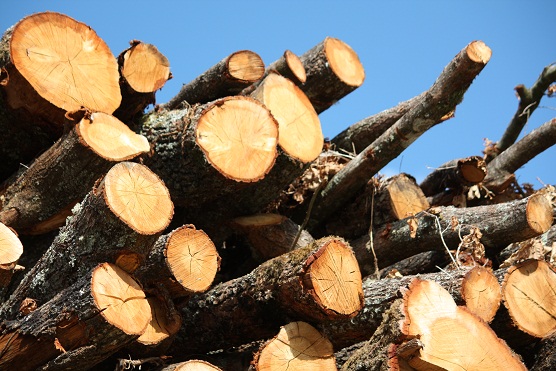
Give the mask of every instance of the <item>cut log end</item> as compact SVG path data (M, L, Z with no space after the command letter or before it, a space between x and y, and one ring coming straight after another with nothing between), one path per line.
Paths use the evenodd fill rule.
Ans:
M232 77L238 80L251 81L255 81L259 79L263 76L265 69L264 63L258 54L247 50L239 51L231 55L228 60L228 71Z
M161 232L169 225L173 215L173 205L168 190L158 176L151 171L145 166L137 163L123 162L114 166L106 175L104 181L104 196L107 204L115 215L116 215L131 228L136 232L146 235L150 235Z
M92 277L92 293L95 303L101 314L107 322L118 328L127 334L143 334L148 324L151 320L151 310L145 295L140 286L131 276L115 265L107 263L103 263L94 270Z
M330 238L313 256L310 262L307 270L308 278L305 282L306 286L311 287L314 291L317 300L325 310L344 316L355 316L363 306L362 278L357 261L352 251L346 243L339 238Z
M526 208L527 220L530 226L533 230L539 234L545 233L552 226L553 220L553 210L551 204L545 196L541 194L535 194L530 197Z
M364 69L360 61L358 56L350 46L338 39L328 37L325 42L325 52L331 68L340 80L350 86L359 87L363 82L365 78L365 74Z
M190 360L167 368L170 370L175 371L221 371L221 369L205 361L199 360ZM166 369L160 371L165 371Z
M424 194L418 185L416 184L415 179L404 174L400 174L400 175L393 177L392 181L386 186L386 192L388 193L393 214L395 215L396 219L400 220L412 215L414 215L429 208L430 206Z
M503 290L504 303L516 326L523 331L535 337L542 338L556 330L556 271L550 264L544 261L528 260L511 268L506 275L503 285Z
M467 308L473 313L487 323L490 323L494 317L500 305L502 296L500 286L496 277L490 269L480 266L476 266L466 274L462 283L462 296L466 303Z
M147 300L151 310L151 319L142 335L136 341L144 345L155 345L172 336L178 331L181 325L181 318L177 312L170 314L167 307L163 301L154 296L147 299Z
M120 105L121 97L117 63L108 46L90 27L67 16L57 13L45 12L31 15L20 21L14 28L10 44L10 51L13 63L19 72L44 99L55 106L67 111L75 111L83 106L93 110L111 113Z
M208 106L202 113L197 125L196 136L197 142L205 154L209 162L223 175L231 179L244 182L254 182L262 179L270 170L274 163L277 155L278 125L276 121L267 109L260 103L252 98L244 97L230 97L219 100Z
M291 322L281 328L277 336L265 344L260 351L255 357L256 370L260 371L264 370L273 371L300 370L336 370L335 360L332 345L328 339L326 338L313 327L305 322Z
M172 234L168 241L166 251L167 264L175 278L180 284L185 289L189 292L202 292L207 290L212 283L219 268L220 259L215 246L211 239L201 230L197 230L192 226L183 226Z
M138 43L133 43L131 47L123 53L123 58L124 62L121 71L122 75L133 90L140 93L147 93L154 92L163 87L166 82L170 77L170 64L167 58L153 45L140 42Z
M324 140L319 118L312 104L302 90L289 80L278 74L272 72L264 80L258 88L251 95L264 103L278 122L279 128L278 144L288 155L305 163L315 160L322 151Z
M474 41L468 45L467 50L467 54L469 58L473 61L477 63L481 63L486 64L488 63L492 55L492 51L484 42L480 41Z
M14 231L1 222L0 225L0 265L10 265L18 261L23 252L23 246L20 240Z
M291 72L300 83L305 83L307 78L305 68L302 63L298 56L289 50L285 50L284 57L289 68Z
M110 161L122 161L131 159L142 153L146 153L151 149L147 139L143 136L135 133L119 120L111 115L100 112L94 112L81 120L76 128L78 133L86 146L102 157Z

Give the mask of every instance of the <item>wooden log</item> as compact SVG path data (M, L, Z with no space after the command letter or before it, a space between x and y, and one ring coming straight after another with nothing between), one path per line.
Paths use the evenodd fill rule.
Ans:
M196 78L187 84L183 85L179 93L168 102L158 108L169 110L180 108L184 102L190 105L198 103L202 104L210 102L223 97L235 95L249 85L258 80L262 77L265 70L264 63L258 54L248 50L242 50L231 54Z
M305 322L299 321L291 322L281 327L277 335L262 346L260 350L255 356L253 362L255 370L283 371L290 370L336 370L333 348L331 343L311 325Z
M556 269L551 265L545 261L527 260L508 270L502 286L502 292L505 305L516 327L528 334L539 338L543 338L556 331L556 297L554 294L554 287L556 287Z
M361 284L358 267L352 252L344 241L336 237L329 237L265 262L247 275L218 285L205 293L192 297L180 310L184 323L168 354L177 357L237 346L254 340L269 338L275 334L280 326L293 320L300 320L314 322L334 320L353 317L362 306L361 295Z
M550 370L556 368L556 334L552 334L541 340L534 350L534 362L529 369L531 371L537 371Z
M481 157L476 156L472 156L467 158L450 161L442 165L437 169L429 174L419 185L426 197L433 196L448 189L454 189L459 190L466 186L474 185L482 182L487 174L486 163Z
M373 232L373 247L379 269L401 260L425 251L446 251L446 246L450 250L456 250L460 243L460 236L468 234L474 226L480 229L483 235L481 241L485 246L487 253L493 256L510 243L525 240L539 235L547 231L552 224L552 207L544 195L536 194L527 198L506 203L468 208L442 207L433 208L426 212L421 213L412 218L385 225ZM357 257L363 276L372 273L375 265L374 258L369 245L370 238L368 234L350 242Z
M360 86L363 82L365 78L365 72L357 54L351 47L344 42L336 38L328 37L321 42L309 50L299 57L306 71L306 79L305 83L299 85L314 106L316 112L320 114L342 98Z
M204 204L217 198L234 193L251 182L257 182L264 178L274 164L277 155L278 125L268 109L254 99L246 97L229 97L201 106L169 111L153 112L143 118L141 133L146 136L152 146L151 154L143 157L143 162L162 178L169 190L175 204L185 207L199 208ZM193 219L187 223L197 224Z
M11 229L2 223L0 223L0 300L3 301L6 294L13 275L15 271L20 270L22 267L17 264L23 252L23 245L15 232Z
M115 263L128 272L133 272L145 259L151 248L162 232L168 225L172 216L173 208L167 189L158 177L144 166L136 163L122 162L113 167L106 175L97 187L92 190L78 207L74 208L74 214L62 229L48 250L39 261L27 274L13 294L0 308L0 316L5 319L15 318L24 299L30 298L42 305L63 289L69 286L98 263L105 262Z
M71 208L89 192L97 179L105 174L115 163L131 159L142 153L148 152L150 148L146 138L133 132L115 117L101 112L87 113L73 128L22 172L12 179L6 189L2 193L2 205L0 211L0 220L21 233L32 234L46 233L63 225L67 216L71 215Z
M469 311L479 317L486 323L490 323L493 319L500 305L502 298L501 288L496 276L493 273L491 269L480 266L476 266L467 272L463 280L461 290L461 294Z
M201 360L190 360L188 361L170 365L165 367L156 371L221 371L221 369L213 365L208 362Z
M232 222L233 226L245 234L253 255L257 261L262 262L273 258L288 252L297 248L301 248L314 241L313 237L305 230L300 230L300 226L295 223L288 218L278 214L257 214L255 215L235 218Z
M122 100L119 106L114 112L114 116L126 124L130 124L136 115L142 113L147 106L151 104L155 104L155 92L163 87L167 80L171 79L170 64L168 60L154 45L141 42L137 40L132 40L129 48L123 51L118 57L118 62L121 79L120 83L122 95Z
M483 183L490 191L500 193L504 191L515 179L513 173L537 155L547 149L556 144L556 119L552 119L529 133L516 143L512 145L490 162L487 167L488 173Z
M21 108L49 123L52 131L61 134L65 114L85 107L92 110L111 114L119 105L121 101L117 63L105 42L87 25L62 14L51 12L42 12L25 17L4 34L0 50L0 67L4 68L9 77L3 88L6 94L8 106L14 110Z
M402 260L380 270L380 278L391 277L396 277L398 274L402 276L438 272L440 267L444 267L450 263L450 259L446 251L426 251Z
M154 286L162 285L166 288L173 299L189 297L194 294L206 291L211 285L219 268L220 258L215 246L211 240L202 230L198 230L192 225L185 225L162 236L157 240L146 260L145 264L135 272L135 276L145 285Z
M474 79L490 59L491 51L482 41L475 41L466 46L446 67L435 83L427 92L420 103L413 108L369 146L352 160L337 174L333 177L320 194L312 211L312 217L308 227L309 231L325 221L343 205L353 198L356 194L368 181L375 174L431 127L445 120L461 101L465 92L469 87Z
M87 274L80 276L78 280L39 308L21 320L5 323L0 340L1 355L0 360L0 368L26 370L39 368L43 370L81 369L92 367L141 335L151 318L149 305L139 284L129 275L115 265L103 263Z

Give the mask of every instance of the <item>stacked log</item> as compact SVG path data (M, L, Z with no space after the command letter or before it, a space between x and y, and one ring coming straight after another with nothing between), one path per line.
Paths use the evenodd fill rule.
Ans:
M390 109L359 121L325 144L318 115L361 85L366 75L356 52L340 39L328 37L299 56L288 50L266 68L257 53L245 50L233 53L187 84L170 101L144 113L171 74L168 61L155 46L136 41L116 59L92 29L62 14L47 12L28 16L5 33L0 44L0 130L7 130L0 147L8 160L0 166L0 368L28 370L104 369L207 370L341 369L345 370L424 369L544 369L556 367L553 353L556 310L556 245L554 221L556 190L549 186L538 192L518 186L512 173L537 154L556 143L553 119L514 144L500 144L492 154L455 159L430 173L420 184L408 173L385 178L375 175L428 129L452 117L465 92L490 59L491 49L479 40L469 44L448 63L430 89ZM548 67L532 90L517 90L538 104L539 94L555 76ZM94 70L88 70L81 58L96 61ZM76 66L74 82L63 73ZM39 144L41 155L28 149ZM45 68L56 73L40 75Z

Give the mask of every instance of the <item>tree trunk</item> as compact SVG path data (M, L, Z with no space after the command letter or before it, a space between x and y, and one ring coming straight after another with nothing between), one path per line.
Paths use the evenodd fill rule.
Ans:
M167 190L158 177L144 166L134 163L123 162L114 166L107 174L99 185L88 194L60 232L46 253L26 276L12 295L0 308L2 319L15 319L23 299L30 298L37 302L39 306L48 301L61 290L69 286L98 263L107 262L115 263L128 272L133 272L145 259L155 241L169 224L174 209Z
M328 37L326 39L302 55L300 59L306 71L306 79L305 83L299 85L314 106L316 112L320 114L342 98L357 88L363 83L365 76L364 69L360 62L357 54L351 47L339 39Z
M352 317L360 310L362 303L361 283L357 263L347 244L338 238L329 237L319 240L314 243L275 258L264 263L247 275L218 285L205 293L192 297L181 310L184 323L169 353L176 357L237 346L254 340L268 338L274 335L280 326L294 319L316 322Z
M87 274L81 275L73 285L62 291L51 300L21 320L4 323L4 332L0 336L0 348L2 352L0 359L0 367L4 368L25 370L39 368L43 370L89 369L141 335L151 318L149 305L138 283L130 276L115 265L103 263Z
M67 216L71 215L71 208L89 192L96 181L108 171L115 163L133 158L149 151L149 145L145 137L136 134L113 116L99 112L88 113L63 137L39 157L27 168L11 181L2 194L3 200L0 212L0 220L21 233L40 234L56 229L63 225Z
M182 87L179 93L167 103L160 106L161 109L171 110L183 107L184 103L191 105L198 103L202 104L210 102L223 97L235 95L249 85L258 80L262 77L265 69L264 63L258 54L247 50L244 50L236 52L225 58L192 81Z

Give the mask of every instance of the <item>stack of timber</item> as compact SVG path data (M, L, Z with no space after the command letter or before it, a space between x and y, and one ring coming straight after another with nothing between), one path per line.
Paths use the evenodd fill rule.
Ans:
M356 52L342 40L328 37L299 55L288 49L266 67L259 55L247 49L232 53L183 86L170 101L157 105L155 94L171 76L169 60L153 45L135 40L116 58L97 34L86 25L62 14L47 12L29 15L5 32L0 42L0 130L5 133L0 140L0 357L0 369L35 370L367 370L554 369L556 336L556 189L549 185L539 191L517 183L513 172L556 143L556 118L518 140L525 111L528 119L556 78L555 65L546 67L533 87L517 86L521 104L499 143L488 146L482 154L448 161L419 182L408 173L385 178L378 172L433 126L448 121L493 53L482 41L472 41L449 62L427 91L349 126L330 141L325 141L318 115L364 83L365 71Z

